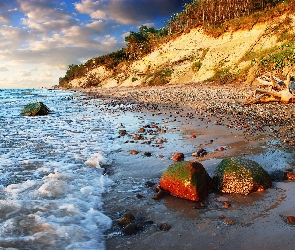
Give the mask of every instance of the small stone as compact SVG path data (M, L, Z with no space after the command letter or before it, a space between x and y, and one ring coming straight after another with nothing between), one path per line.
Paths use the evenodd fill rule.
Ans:
M191 137L192 139L196 138L196 135L191 135L190 139Z
M126 227L125 226L122 230L122 232L126 235L131 235L135 234L138 230L137 225L133 223L128 224Z
M145 131L145 128L140 128L138 131L138 133L145 133L146 129Z
M135 196L139 199L143 198L144 196L140 194L138 194Z
M226 150L225 149L224 147L221 147L217 150L222 151Z
M224 208L228 209L231 205L229 201L223 201L222 204Z
M139 153L139 152L135 150L131 150L130 153L130 154L135 155Z
M153 187L155 184L155 183L150 181L146 181L145 184L145 185L149 187Z
M184 154L182 153L177 153L173 154L172 160L175 162L183 161L184 159Z
M158 224L158 228L163 231L168 231L172 228L171 227L167 222L163 223Z
M118 219L118 223L122 229L123 228L125 227L133 221L135 220L135 216L132 213L128 212L124 214L123 214L119 220Z
M195 207L194 205L194 209L206 209L207 207L207 205L202 202L197 202Z
M144 152L144 156L149 157L153 154L150 152Z
M156 143L158 144L162 144L163 142L163 140L162 139L158 139Z
M122 136L126 135L127 131L125 130L120 130L118 131L121 136Z
M287 220L289 224L295 224L295 216L287 216Z
M295 173L291 172L287 172L286 175L287 180L295 180Z
M137 135L137 134L132 138L135 140L139 140L143 139L142 135Z
M233 220L229 219L224 219L224 223L228 225L234 225L235 223Z
M164 191L158 186L157 185L156 190L159 190L157 191L159 192L154 195L151 197L155 200L159 200L163 198L168 194Z

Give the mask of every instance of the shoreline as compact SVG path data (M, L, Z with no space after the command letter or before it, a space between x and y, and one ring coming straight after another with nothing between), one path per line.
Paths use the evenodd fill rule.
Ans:
M148 181L157 184L163 170L174 162L170 159L173 152L184 152L186 160L201 161L211 177L218 162L225 157L241 155L253 159L269 170L275 168L271 165L280 157L285 160L277 169L293 168L288 161L288 150L293 151L291 141L285 139L290 127L290 120L284 127L280 126L292 113L287 117L280 117L280 111L292 109L294 105L284 105L279 103L263 104L244 107L240 103L243 93L237 89L229 94L225 95L227 89L220 89L216 87L205 89L196 85L177 88L169 86L163 89L149 88L142 89L134 88L125 88L124 92L119 89L110 89L88 93L91 98L102 98L109 111L109 119L124 126L128 135L119 137L115 142L121 144L121 150L112 154L114 165L110 177L115 183L109 192L105 194L104 212L113 219L113 227L106 232L106 249L195 249L196 247L208 249L238 249L280 247L287 249L293 249L292 225L286 224L286 216L295 215L292 198L295 193L295 184L289 181L281 182L274 182L273 187L262 193L257 192L247 196L211 194L205 202L208 208L202 210L197 209L196 203L169 196L161 200L153 200L154 190L146 185ZM123 235L116 222L125 211L132 212L135 216L142 217L151 223L134 235ZM157 124L166 133L156 133L148 138L149 144L138 141L130 142L137 133L138 129L148 124ZM207 98L202 103L189 101L190 105L184 105L183 93L193 99L197 95L201 98L206 92ZM209 152L204 158L193 158L190 153L204 147ZM261 128L261 119L271 119L276 113L279 120ZM168 222L171 227L170 231L161 231L157 225ZM222 205L222 201L229 201L231 205L227 210ZM171 92L180 96L169 103ZM209 99L210 90L214 92L211 96L218 94L219 99ZM131 149L135 149L140 153L136 155L130 154ZM154 143L160 138L165 141L161 144ZM152 152L150 157L145 156L143 152ZM285 140L286 144L275 141L276 139ZM225 147L225 151L219 151L219 147ZM275 234L280 235L280 239L276 239ZM194 133L195 139L190 138ZM201 89L200 93L195 93ZM252 129L249 124L253 124ZM266 117L262 118L263 113Z

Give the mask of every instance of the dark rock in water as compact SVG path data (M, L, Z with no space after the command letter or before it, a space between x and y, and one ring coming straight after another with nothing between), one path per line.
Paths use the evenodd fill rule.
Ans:
M276 170L274 171L273 171L269 173L272 178L273 181L282 181L287 179L287 173L281 170Z
M122 229L122 232L126 235L131 235L135 234L138 230L137 225L135 223L131 223L129 224L125 227Z
M248 194L252 192L258 191L262 191L272 186L272 179L270 175L256 162L251 160L240 157L230 157L222 160L215 170L213 179L215 185L218 190L224 193L231 193Z
M122 229L123 228L125 227L133 221L135 220L135 216L132 213L128 212L124 214L123 214L119 220L118 219L118 223Z
M35 102L37 103L32 103L25 106L22 110L20 114L20 115L27 116L36 116L45 115L49 114L50 110L46 105L41 102Z
M152 153L150 152L144 152L144 154L143 155L147 157L151 157L152 155Z
M197 162L187 162L183 161L183 162L174 163L167 168L162 175L159 183L162 189L168 191L173 195L182 198L194 201L199 201L205 199L213 188L213 182L211 178L201 163Z

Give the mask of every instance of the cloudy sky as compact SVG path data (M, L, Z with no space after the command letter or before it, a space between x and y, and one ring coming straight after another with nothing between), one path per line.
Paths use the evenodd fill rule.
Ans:
M59 1L53 0L0 0L0 88L30 88L49 87L58 84L58 78L64 76L69 64L81 64L93 57L109 53L125 47L124 38L131 31L137 31L142 24L151 27L160 28L165 26L164 21L169 19L172 14L181 11L184 0L64 0Z

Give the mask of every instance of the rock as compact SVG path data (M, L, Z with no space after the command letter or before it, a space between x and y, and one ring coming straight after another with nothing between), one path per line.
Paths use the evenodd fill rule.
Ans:
M182 198L194 201L199 201L205 199L213 188L213 183L211 178L206 171L202 164L197 162L187 162L183 161L171 165L165 170L160 179L159 183L162 189L168 191L173 195Z
M172 228L171 227L167 222L163 223L158 224L158 228L163 231L168 231Z
M286 179L289 180L295 180L295 173L291 172L287 172L286 175Z
M163 140L162 139L158 139L156 143L158 144L162 144L163 142Z
M202 157L206 155L207 155L207 151L205 149L201 149L196 152L192 153L192 156L197 157Z
M151 157L152 155L152 153L150 152L144 152L143 155L147 157Z
M145 184L146 186L151 187L155 186L157 184L155 183L150 181L146 181Z
M163 191L159 185L158 187L157 185L156 190L157 193L151 197L155 200L158 200L164 198L167 194L164 190Z
M273 171L272 171L269 173L272 178L273 181L284 181L284 180L288 179L288 173L285 172L281 170L275 170Z
M295 223L295 217L293 216L287 216L287 220L288 224L290 224L294 225Z
M225 209L228 209L231 205L232 204L228 201L223 201L222 204Z
M133 138L135 140L142 140L143 138L143 136L141 135L136 134Z
M139 153L138 151L134 150L130 150L130 154L135 155Z
M21 111L20 115L27 116L34 116L45 115L49 114L50 110L46 105L41 102L35 102L37 103L32 103L25 106Z
M129 224L125 227L122 229L122 232L126 235L131 235L135 234L138 230L137 225L135 223L131 223Z
M124 228L133 221L135 220L135 216L132 213L128 212L124 214L123 214L119 220L118 219L118 223L122 229L123 228Z
M231 225L235 225L235 221L231 219L224 219L224 222L225 224L230 226Z
M138 131L138 133L145 133L146 129L145 131L145 128L140 128Z
M218 190L224 193L231 193L248 194L252 192L264 190L272 186L272 179L268 173L257 163L254 161L240 157L230 157L222 160L216 168L214 174L213 180L215 185Z
M118 132L120 133L118 134L122 136L126 135L127 131L125 130L119 130Z
M182 153L174 153L172 159L175 163L176 162L183 161L184 159L184 154Z

